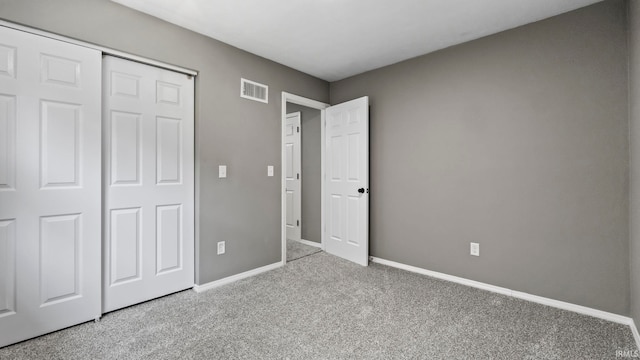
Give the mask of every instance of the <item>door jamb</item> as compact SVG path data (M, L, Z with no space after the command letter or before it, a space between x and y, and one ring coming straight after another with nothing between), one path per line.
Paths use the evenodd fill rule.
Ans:
M282 265L286 265L286 174L284 165L286 161L285 144L286 116L286 107L287 103L293 103L315 109L320 110L321 114L321 242L322 248L324 251L325 222L324 210L325 196L325 129L326 125L325 116L325 109L331 105L325 103L289 93L282 91L282 97L281 120L281 248L281 261Z

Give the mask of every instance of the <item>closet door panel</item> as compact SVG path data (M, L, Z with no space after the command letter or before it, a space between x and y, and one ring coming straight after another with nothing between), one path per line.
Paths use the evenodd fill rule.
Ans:
M0 26L0 251L0 347L100 317L101 278L101 55L98 51Z
M104 82L103 100L105 145L104 179L105 187L105 217L104 274L104 313L191 287L194 280L194 79L186 75L113 57L106 56L103 60Z

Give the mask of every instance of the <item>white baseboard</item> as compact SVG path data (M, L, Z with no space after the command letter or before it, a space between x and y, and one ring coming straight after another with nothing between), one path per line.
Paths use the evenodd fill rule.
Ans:
M233 282L253 276L281 267L284 264L280 262L275 263L258 268L241 273L218 280L201 285L194 285L193 290L199 293L215 288L232 283Z
M464 278L446 274L396 262L375 257L369 257L372 262L420 274L480 289L553 307L578 313L629 326L636 342L636 346L640 349L640 335L633 319L628 317L583 306L553 299L526 293L484 283ZM202 285L196 285L192 288L199 293L272 270L283 266L283 262L278 262L238 274Z
M322 244L320 243L315 242L307 240L302 239L297 241L301 242L300 243L311 246L319 248L322 248Z
M582 314L587 315L605 320L630 326L634 335L638 348L640 348L640 336L632 318L587 307L566 302L543 297L480 282L464 278L428 270L384 259L373 257L369 257L372 262L440 279L505 295L549 306Z

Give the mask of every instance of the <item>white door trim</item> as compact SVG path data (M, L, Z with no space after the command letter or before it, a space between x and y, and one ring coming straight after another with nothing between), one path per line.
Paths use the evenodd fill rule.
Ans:
M0 20L0 26L9 28L44 37L72 44L100 51L101 52L106 55L110 55L121 58L178 72L194 76L198 75L197 71L155 60L106 47L79 40L49 32L37 29L3 20Z
M330 105L325 103L285 92L282 92L281 123L281 247L281 261L282 265L286 264L286 175L284 165L286 161L285 144L286 106L288 102L319 110L321 111L321 202L321 239L324 239L325 227L324 209L325 207L324 201L325 193L325 182L324 178L325 170L325 109ZM322 243L322 248L324 251L324 243Z

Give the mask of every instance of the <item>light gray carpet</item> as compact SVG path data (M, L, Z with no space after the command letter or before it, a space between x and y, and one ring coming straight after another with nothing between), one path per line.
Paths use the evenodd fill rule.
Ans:
M387 359L408 358L431 359L616 359L616 350L635 350L631 330L625 326L375 264L365 268L321 252L290 263L282 268L199 294L186 291L108 314L98 323L87 323L0 350L0 358L5 359Z
M287 262L299 259L322 251L320 248L307 245L297 241L287 239Z

